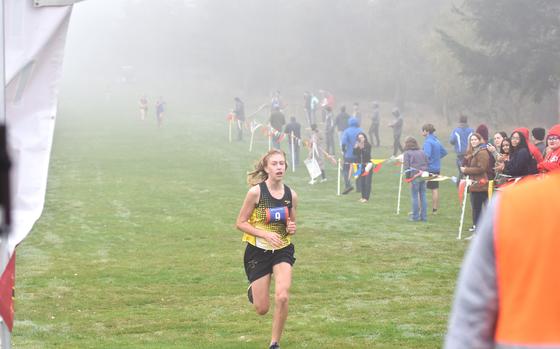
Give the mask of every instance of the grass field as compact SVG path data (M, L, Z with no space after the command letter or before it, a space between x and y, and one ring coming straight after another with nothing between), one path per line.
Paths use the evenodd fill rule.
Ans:
M224 112L186 112L186 106L170 103L167 123L158 130L153 119L139 121L134 100L125 105L70 106L70 101L62 103L53 149L45 211L30 237L18 248L16 284L16 319L12 343L17 348L265 348L270 337L271 313L259 318L246 300L246 281L242 265L243 243L233 225L246 191L245 173L268 146L260 133L253 153L248 153L248 142L228 144ZM289 316L281 348L436 348L441 347L458 269L467 243L456 239L460 208L453 183L442 182L440 215L428 217L428 223L413 223L406 220L410 205L408 187L405 183L400 216L395 214L399 167L386 165L374 178L372 200L367 204L360 204L358 194L336 197L336 168L327 164L329 181L311 186L303 167L287 175L286 182L299 193L298 232L294 239L297 261L295 266ZM444 160L443 174L455 174L453 153ZM386 157L391 154L388 146L374 151L374 157Z

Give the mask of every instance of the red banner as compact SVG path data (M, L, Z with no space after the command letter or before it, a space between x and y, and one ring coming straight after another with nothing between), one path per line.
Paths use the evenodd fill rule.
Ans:
M14 295L15 273L15 250L0 279L0 315L3 319L7 326L11 333L13 328L14 312L14 306L13 299Z

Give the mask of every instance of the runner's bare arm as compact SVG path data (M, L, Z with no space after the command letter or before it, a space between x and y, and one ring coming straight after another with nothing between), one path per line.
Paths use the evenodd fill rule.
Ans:
M297 203L298 199L297 194L296 192L292 190L292 207L290 211L290 215L289 215L286 229L287 233L292 235L296 233L296 219Z

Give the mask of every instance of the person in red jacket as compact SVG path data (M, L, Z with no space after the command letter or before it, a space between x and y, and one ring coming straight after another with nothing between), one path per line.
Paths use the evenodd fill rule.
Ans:
M518 132L522 133L525 137L530 152L532 156L536 161L537 165L541 163L543 161L543 157L541 152L540 151L531 141L529 135L529 129L524 127L521 127L516 129L512 132Z
M560 124L555 125L549 130L547 138L547 144L546 155L543 161L538 164L538 168L539 172L548 172L556 170L560 168Z

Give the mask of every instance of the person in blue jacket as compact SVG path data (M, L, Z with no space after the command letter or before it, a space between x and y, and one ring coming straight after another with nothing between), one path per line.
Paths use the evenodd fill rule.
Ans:
M458 175L457 186L462 175L460 168L463 164L464 159L467 148L469 144L469 136L475 131L468 126L468 119L466 115L461 114L459 120L459 126L452 131L449 138L449 142L453 145L457 156L456 162L458 171Z
M341 143L343 152L344 162L342 173L344 180L345 184L345 188L342 194L347 194L354 189L350 181L350 173L349 173L351 164L358 162L353 152L354 147L357 141L358 134L364 132L360 127L358 119L354 117L350 117L348 121L348 128L345 129L341 137Z
M422 134L425 138L425 141L423 145L423 150L428 159L428 172L434 174L440 174L441 168L441 158L445 157L448 153L439 140L434 134L435 128L433 125L428 123L422 126ZM432 213L437 214L439 203L439 181L427 181L427 189L432 190Z

